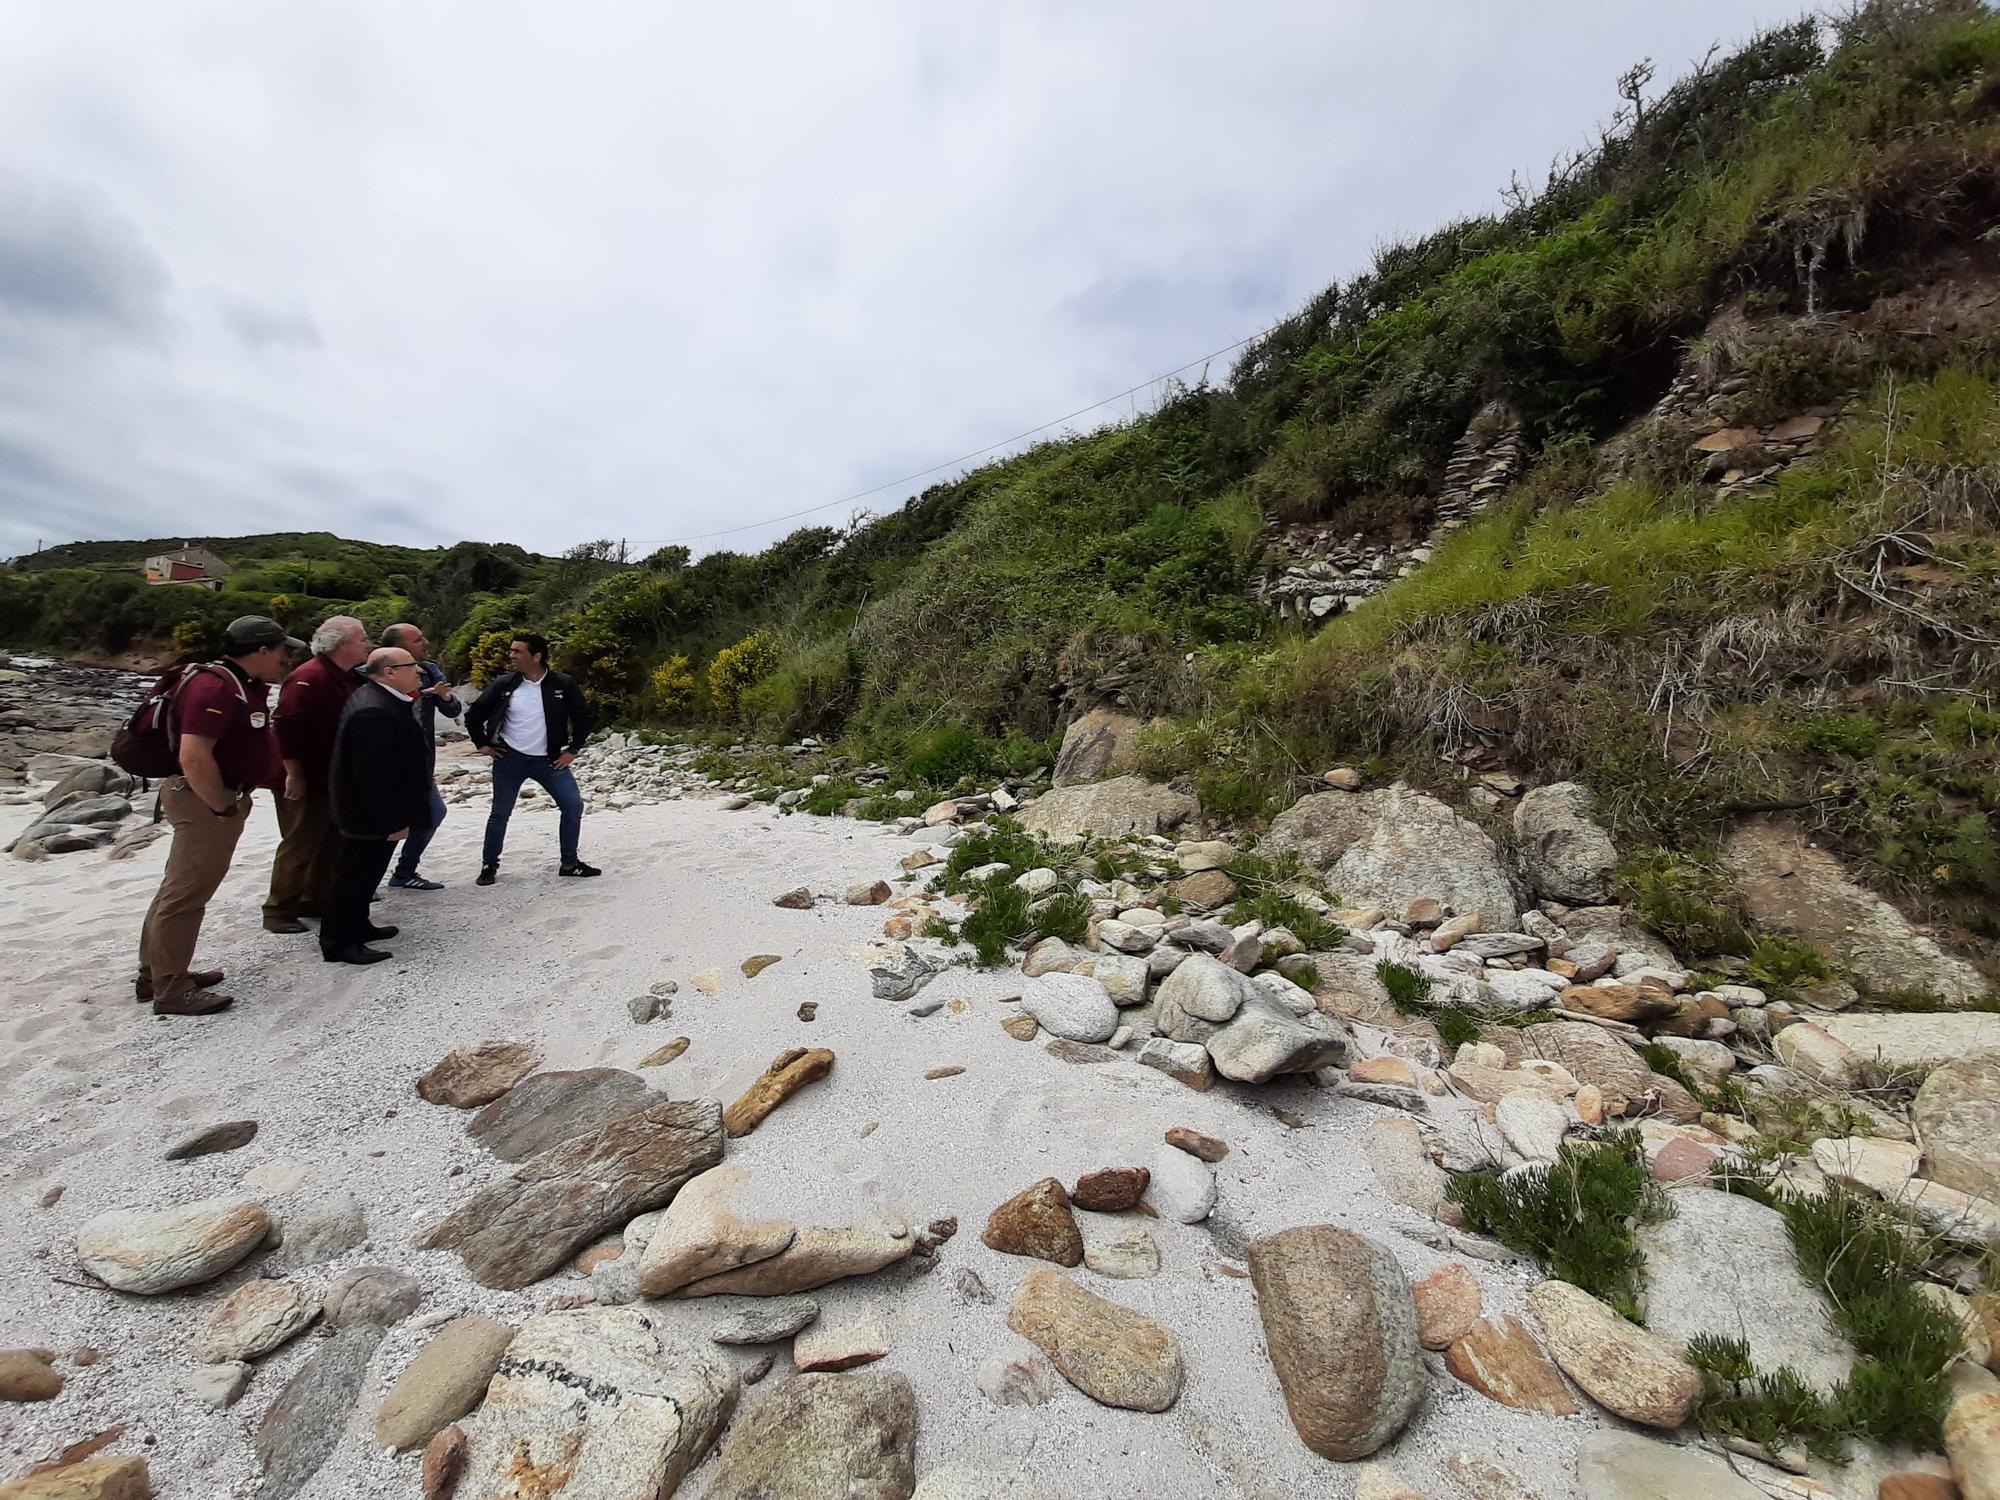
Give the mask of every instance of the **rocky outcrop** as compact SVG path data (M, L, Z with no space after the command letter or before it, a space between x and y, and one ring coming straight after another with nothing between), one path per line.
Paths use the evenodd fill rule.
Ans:
M1927 1176L1943 1185L1980 1197L2000 1202L2000 1050L1987 1050L1949 1062L1933 1070L1919 1091L1912 1107L1912 1122L1924 1154Z
M1592 819L1592 802L1587 791L1577 783L1563 782L1530 789L1514 809L1513 821L1527 880L1544 897L1573 906L1592 906L1610 901L1618 858L1610 836Z
M1832 1329L1823 1297L1797 1270L1789 1228L1781 1214L1747 1197L1721 1191L1676 1192L1674 1215L1637 1231L1645 1269L1643 1308L1647 1328L1684 1346L1703 1333L1743 1339L1758 1369L1791 1368L1823 1394L1848 1378L1855 1358L1852 1350Z
M1944 953L1934 941L1917 930L1892 905L1854 882L1834 854L1813 845L1796 825L1759 817L1736 829L1724 846L1724 865L1734 880L1750 915L1761 926L1797 937L1826 951L1861 985L1880 992L1919 991L1957 1002L1987 994L1987 980L1969 963Z
M1350 903L1373 905L1399 913L1418 900L1437 899L1461 914L1478 913L1481 931L1511 931L1519 922L1516 894L1491 837L1438 800L1399 783L1367 793L1324 792L1306 797L1275 819L1259 851L1268 856L1295 852Z
M480 1284L504 1290L516 1289L556 1270L594 1239L645 1211L665 1206L688 1179L720 1162L724 1150L720 1107L713 1100L663 1102L530 1158L509 1178L487 1188L418 1241L422 1248L455 1249Z
M1129 769L1143 724L1138 718L1101 706L1072 722L1066 730L1053 772L1053 785L1058 788L1089 783Z
M1294 1426L1307 1446L1324 1457L1348 1463L1377 1451L1405 1427L1424 1395L1428 1381L1419 1346L1417 1312L1408 1281L1392 1253L1374 1242L1327 1224L1288 1229L1250 1243L1248 1265L1269 1350Z
M635 1309L613 1307L546 1314L526 1321L498 1364L477 1421L469 1426L458 1495L468 1499L531 1494L551 1500L595 1500L599 1496L669 1496L710 1447L734 1408L740 1384L732 1366L711 1350L665 1334L651 1317Z
M1022 826L1032 833L1055 839L1074 839L1087 836L1108 837L1145 836L1169 832L1198 822L1202 813L1196 798L1131 774L1088 785L1058 787L1040 796L1019 815Z

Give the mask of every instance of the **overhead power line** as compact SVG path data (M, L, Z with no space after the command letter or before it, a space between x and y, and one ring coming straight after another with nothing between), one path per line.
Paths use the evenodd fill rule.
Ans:
M976 450L831 501L758 521L702 534L660 539L639 539L641 545L666 546L706 541L754 530L855 503L882 492L896 489L944 470L953 469L1093 412L1247 346L1272 330L1265 329L1079 409Z

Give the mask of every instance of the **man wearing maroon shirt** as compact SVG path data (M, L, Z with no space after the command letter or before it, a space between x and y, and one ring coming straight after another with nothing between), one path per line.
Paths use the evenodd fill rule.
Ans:
M136 993L141 1002L151 1000L156 1015L201 1015L227 1008L233 998L215 992L223 973L191 969L206 905L227 872L257 787L276 788L283 772L268 712L269 686L284 677L288 648L304 647L268 618L247 615L232 622L224 633L224 660L190 668L175 690L171 708L181 775L168 781L160 791L161 811L174 832L162 880L142 926Z
M266 931L297 934L308 930L300 917L321 915L341 840L334 831L329 779L333 748L342 712L360 682L355 670L368 658L370 647L365 627L355 617L331 616L313 633L311 658L289 674L278 694L272 718L284 764L284 792L277 805L281 839L263 912Z

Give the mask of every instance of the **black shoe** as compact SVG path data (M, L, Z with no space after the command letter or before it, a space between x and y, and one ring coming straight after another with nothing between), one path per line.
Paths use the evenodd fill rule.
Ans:
M327 962L366 965L386 960L393 956L390 952L369 947L363 944L352 944L341 948L323 950L323 960Z
M597 877L602 871L579 860L560 865L558 873L564 877Z
M494 884L497 877L497 865L487 864L482 866L475 883L480 886L490 886Z
M400 929L394 925L371 925L366 935L366 941L383 941L396 937Z

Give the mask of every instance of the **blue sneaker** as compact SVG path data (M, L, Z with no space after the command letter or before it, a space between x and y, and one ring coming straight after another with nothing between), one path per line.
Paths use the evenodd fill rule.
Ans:
M413 875L408 877L394 876L387 882L390 888L423 891L434 891L444 889L443 884Z

